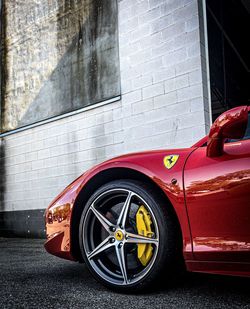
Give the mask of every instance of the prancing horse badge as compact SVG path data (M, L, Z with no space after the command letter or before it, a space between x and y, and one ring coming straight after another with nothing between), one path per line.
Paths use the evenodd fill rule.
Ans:
M163 161L164 163L164 165L167 169L171 169L176 163L178 161L179 155L167 155L169 156L165 156Z

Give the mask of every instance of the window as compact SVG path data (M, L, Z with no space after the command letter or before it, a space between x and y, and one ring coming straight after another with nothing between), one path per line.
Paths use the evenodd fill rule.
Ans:
M235 142L242 140L245 140L250 139L250 113L248 113L248 122L246 131L244 137L241 139L228 139L227 138L226 143Z
M1 132L5 132L83 108L91 105L120 96L120 79L118 49L118 28L117 21L118 15L117 0L93 1L30 1L4 1L5 11L9 15L0 21L4 45L3 67L6 74L2 81L2 88L5 92L0 95L4 99L1 103L2 116L1 127ZM4 34L8 39L4 39Z
M248 139L250 139L250 113L248 113L248 123L247 128L245 134L243 138L243 140Z

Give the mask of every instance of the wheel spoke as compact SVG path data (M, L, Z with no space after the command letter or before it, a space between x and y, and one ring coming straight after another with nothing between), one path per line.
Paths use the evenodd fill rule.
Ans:
M89 260L96 256L97 255L101 253L114 245L115 244L110 241L110 239L112 238L108 237L100 243L92 252L87 255L87 257Z
M159 242L158 239L146 237L141 235L130 233L126 233L126 242L128 243L145 244L153 244L157 246Z
M127 284L128 282L126 266L125 256L124 249L124 245L120 246L122 247L116 246L116 253L119 264L123 278L124 282L124 284Z
M110 232L110 228L112 225L112 223L103 215L102 215L92 204L90 208L94 214L101 224L105 229L108 232Z
M128 195L124 204L122 208L121 212L117 221L117 225L124 229L125 227L126 221L130 206L132 195L133 197L133 193L130 190L128 194Z
M149 272L156 261L156 257L158 253L160 242L159 230L158 225L150 206L138 193L134 192L133 188L129 189L129 185L126 189L123 187L115 186L110 189L108 187L93 200L82 222L82 228L83 234L81 240L83 244L85 258L93 272L114 286L121 286L125 287L136 283L142 281ZM134 268L133 264L130 269L130 251L136 261L140 259L142 266ZM137 217L138 211L143 204L144 208L140 210L143 214L140 222Z

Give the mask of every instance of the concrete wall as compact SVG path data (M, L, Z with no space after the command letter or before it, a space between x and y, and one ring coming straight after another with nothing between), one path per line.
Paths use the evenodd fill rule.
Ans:
M78 114L2 138L1 144L2 188L4 198L1 202L0 211L11 211L35 209L44 209L53 198L71 181L94 164L106 159L123 153L141 150L151 149L185 147L191 145L206 134L209 126L209 115L206 72L206 68L203 64L204 58L204 40L202 24L203 20L197 0L142 0L123 0L118 2L119 22L119 44L121 83L121 100L91 109Z
M118 56L117 2L113 0L100 1L96 0L72 1L65 0L43 1L23 0L13 1L5 0L5 48L6 52L5 61L5 67L8 73L5 78L5 87L4 100L2 104L2 130L7 131L78 109L84 106L120 95L119 61Z

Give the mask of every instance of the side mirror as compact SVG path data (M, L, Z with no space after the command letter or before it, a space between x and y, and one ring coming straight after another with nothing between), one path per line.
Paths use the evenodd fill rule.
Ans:
M216 119L211 128L209 133L207 145L207 157L215 157L223 155L224 142L226 138L233 139L238 139L243 138L247 127L248 117L248 106L240 106L227 111L222 114Z

